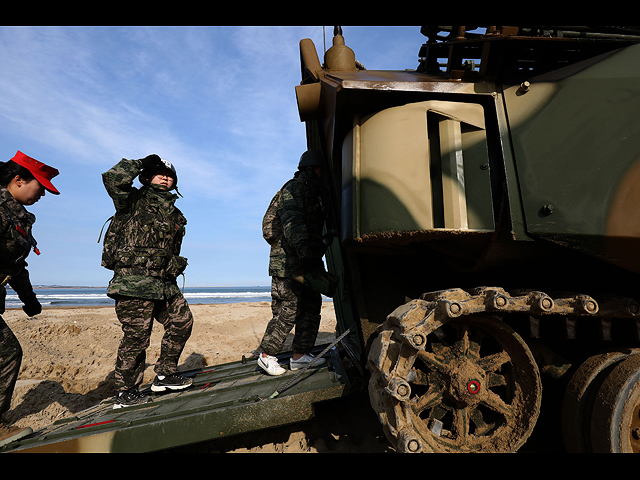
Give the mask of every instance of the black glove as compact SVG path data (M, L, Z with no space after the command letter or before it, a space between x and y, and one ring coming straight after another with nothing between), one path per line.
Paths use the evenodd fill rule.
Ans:
M161 159L157 154L152 154L140 160L143 170L151 169L155 169L163 166Z
M24 303L23 310L30 317L41 313L41 306L34 292L30 281L28 272L26 269L22 269L19 273L12 276L8 283L18 295L19 299Z
M34 294L34 296L26 302L22 308L25 313L30 317L32 317L41 313L42 309L41 305L37 299Z

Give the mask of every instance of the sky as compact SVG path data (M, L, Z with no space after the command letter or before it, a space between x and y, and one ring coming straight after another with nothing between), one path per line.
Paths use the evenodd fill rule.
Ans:
M261 220L272 196L293 174L306 144L304 124L299 120L294 87L301 82L299 43L304 37L313 40L321 63L325 49L332 45L333 26L315 26L293 27L200 27L0 27L0 161L10 160L18 150L61 171L53 181L61 195L48 194L28 210L38 217L33 231L42 255L29 254L28 267L33 285L106 286L114 273L100 266L102 246L98 240L103 223L115 212L100 176L123 158L136 159L155 153L173 163L178 173L178 188L183 197L175 203L189 220L181 254L189 259L184 286L270 286L268 271L269 248L261 234ZM374 27L342 26L345 43L354 50L357 59L369 70L400 70L417 68L419 48L426 40L418 27Z

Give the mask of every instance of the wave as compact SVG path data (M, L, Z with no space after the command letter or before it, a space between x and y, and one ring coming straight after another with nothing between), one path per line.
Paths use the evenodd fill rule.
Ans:
M247 302L270 301L271 287L187 287L183 290L183 295L189 301L195 303L224 303ZM106 295L106 289L96 288L38 288L34 290L40 303L44 306L100 306L113 305L115 301ZM22 303L15 292L8 290L5 303L7 308L16 308L21 307Z
M240 298L259 297L270 297L270 292L229 292L207 293L208 292L193 293L185 292L183 294L185 298L205 298L209 297L214 298L232 298L236 297Z
M36 293L38 300L47 299L81 299L79 298L88 299L97 299L108 298L106 294L44 294L40 294ZM7 300L18 300L18 295L7 295Z

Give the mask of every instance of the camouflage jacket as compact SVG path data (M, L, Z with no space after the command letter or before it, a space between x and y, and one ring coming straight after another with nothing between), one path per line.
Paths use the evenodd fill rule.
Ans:
M276 210L282 226L279 237L276 241L271 244L269 268L269 276L289 277L301 267L301 259L315 260L320 261L326 250L322 237L326 215L322 203L322 196L324 192L324 187L319 179L315 177L313 173L301 172L299 179L303 181L289 181L282 187L280 199Z
M35 215L27 211L4 187L0 187L0 283L9 275L11 276L8 282L18 295L21 300L26 303L30 297L35 297L29 278L26 259L32 248L37 251L36 242L32 234L32 227L35 221ZM4 311L5 286L1 286L0 291L0 311Z
M110 296L119 295L156 300L168 299L180 292L175 278L183 272L187 264L187 259L179 255L187 221L181 211L174 204L179 196L169 191L164 191L152 185L138 189L132 186L134 180L141 170L141 163L137 160L122 159L119 163L102 175L104 185L116 208L116 216L121 216L115 251L113 267L114 275L109 284L107 294Z

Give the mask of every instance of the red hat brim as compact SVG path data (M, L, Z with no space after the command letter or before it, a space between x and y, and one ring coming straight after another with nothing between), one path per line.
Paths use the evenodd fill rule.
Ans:
M26 155L19 150L11 160L29 170L36 180L48 191L56 195L60 193L51 182L51 179L59 174L58 170L43 163L33 158Z

